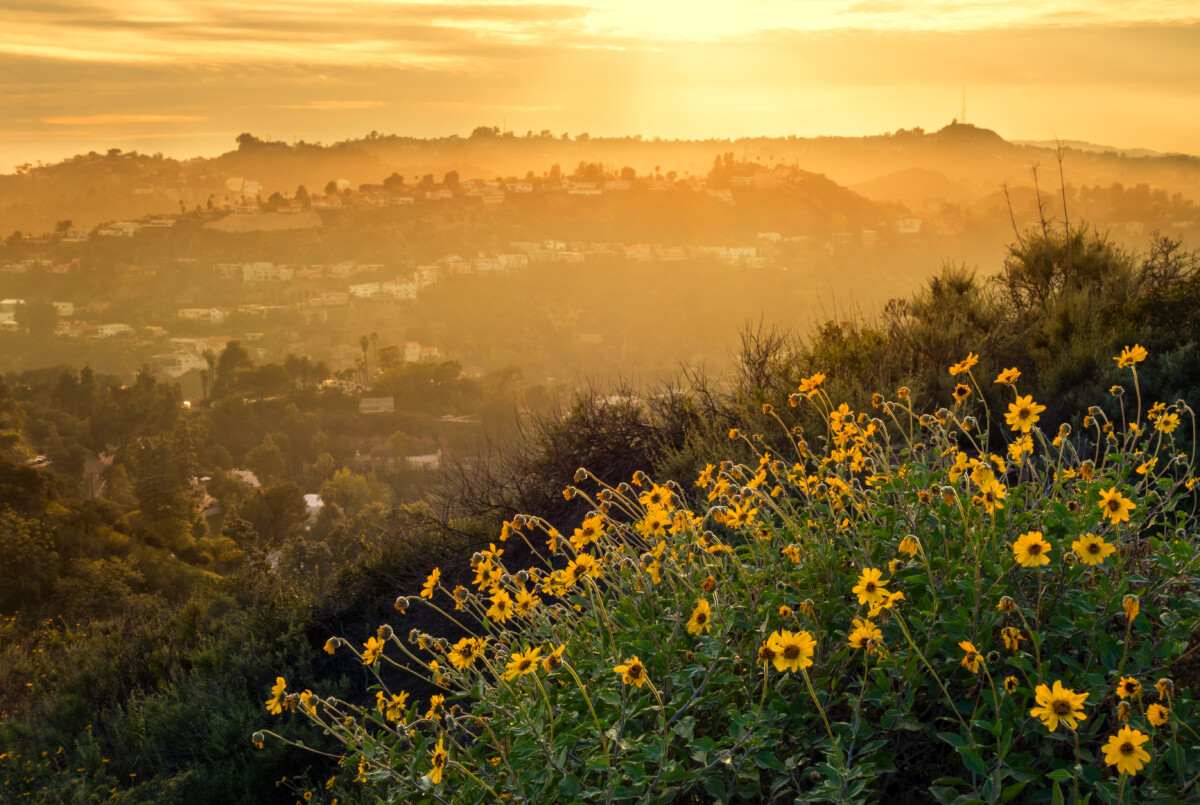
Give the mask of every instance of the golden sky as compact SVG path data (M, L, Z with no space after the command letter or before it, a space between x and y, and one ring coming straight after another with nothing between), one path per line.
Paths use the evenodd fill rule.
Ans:
M467 135L476 125L504 125L513 130L696 138L765 135L872 134L916 126L937 129L957 115L965 86L969 120L1011 139L1079 139L1121 147L1200 153L1200 8L1195 0L1006 0L721 0L603 0L566 2L355 0L0 0L0 173L24 161L56 160L78 152L118 147L182 157L231 150L236 134L330 142L377 131L418 136Z

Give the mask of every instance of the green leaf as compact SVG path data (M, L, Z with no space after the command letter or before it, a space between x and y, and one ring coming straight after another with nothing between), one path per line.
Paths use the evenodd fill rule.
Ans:
M987 769L978 753L965 747L961 747L957 749L962 758L965 766L973 773L979 776L987 778L988 774Z
M560 781L558 788L559 793L568 797L574 797L578 795L581 789L581 785L579 779L573 774L569 774Z
M1024 781L1011 784L1003 789L1000 799L1000 803L1006 803L1012 801L1028 785L1028 781Z
M944 732L939 732L938 737L956 749L956 750L967 745L966 740L956 733Z

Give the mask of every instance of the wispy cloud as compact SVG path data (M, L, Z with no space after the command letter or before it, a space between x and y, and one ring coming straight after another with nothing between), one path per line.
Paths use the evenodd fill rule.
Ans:
M297 110L314 110L318 111L331 110L347 110L371 108L385 106L384 102L378 101L330 100L319 100L301 103L273 105L271 108Z
M44 123L59 125L112 125L166 123L189 123L207 120L207 116L182 115L147 114L96 114L98 115L54 117L43 119Z

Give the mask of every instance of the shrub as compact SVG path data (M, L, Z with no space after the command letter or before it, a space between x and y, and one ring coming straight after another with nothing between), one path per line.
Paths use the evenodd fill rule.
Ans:
M475 589L445 586L435 569L418 597L397 599L397 609L429 608L455 625L449 636L382 627L362 647L331 637L326 651L348 651L374 676L374 702L362 704L274 686L268 710L297 709L346 747L344 760L370 798L405 802L585 801L666 803L701 790L721 802L847 802L932 796L937 802L1059 801L1186 799L1200 778L1194 699L1198 621L1192 462L1174 442L1195 416L1187 404L1142 406L1136 371L1146 352L1136 345L1115 358L1134 382L1118 423L1094 407L1083 420L1095 442L1038 429L1042 406L1018 392L1019 372L1009 368L995 380L1015 398L1004 414L1007 444L994 453L986 440L992 413L982 406L974 354L950 369L962 384L951 407L918 416L906 390L867 413L833 405L818 374L803 381L792 401L817 408L827 427L809 443L784 430L785 449L770 449L762 437L728 433L758 454L757 463L710 462L696 483L695 506L682 486L638 474L613 487L581 469L563 495L585 499L593 510L569 537L541 518L519 515L472 562ZM421 702L387 685L381 672L398 667L440 692ZM504 566L505 546L524 543L537 561L519 572Z

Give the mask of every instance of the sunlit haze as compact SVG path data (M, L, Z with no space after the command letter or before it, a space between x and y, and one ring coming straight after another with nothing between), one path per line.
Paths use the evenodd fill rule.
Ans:
M1068 138L1127 148L1200 153L1200 31L1194 2L1042 2L964 3L885 0L758 0L754 2L397 2L393 0L133 2L109 0L0 0L0 168L116 146L181 157L221 153L242 130L278 139L332 142L376 131L418 136L464 135L483 123L513 130L697 138L757 135L862 135L914 126L939 127L960 114L965 89L968 119L1013 139Z

